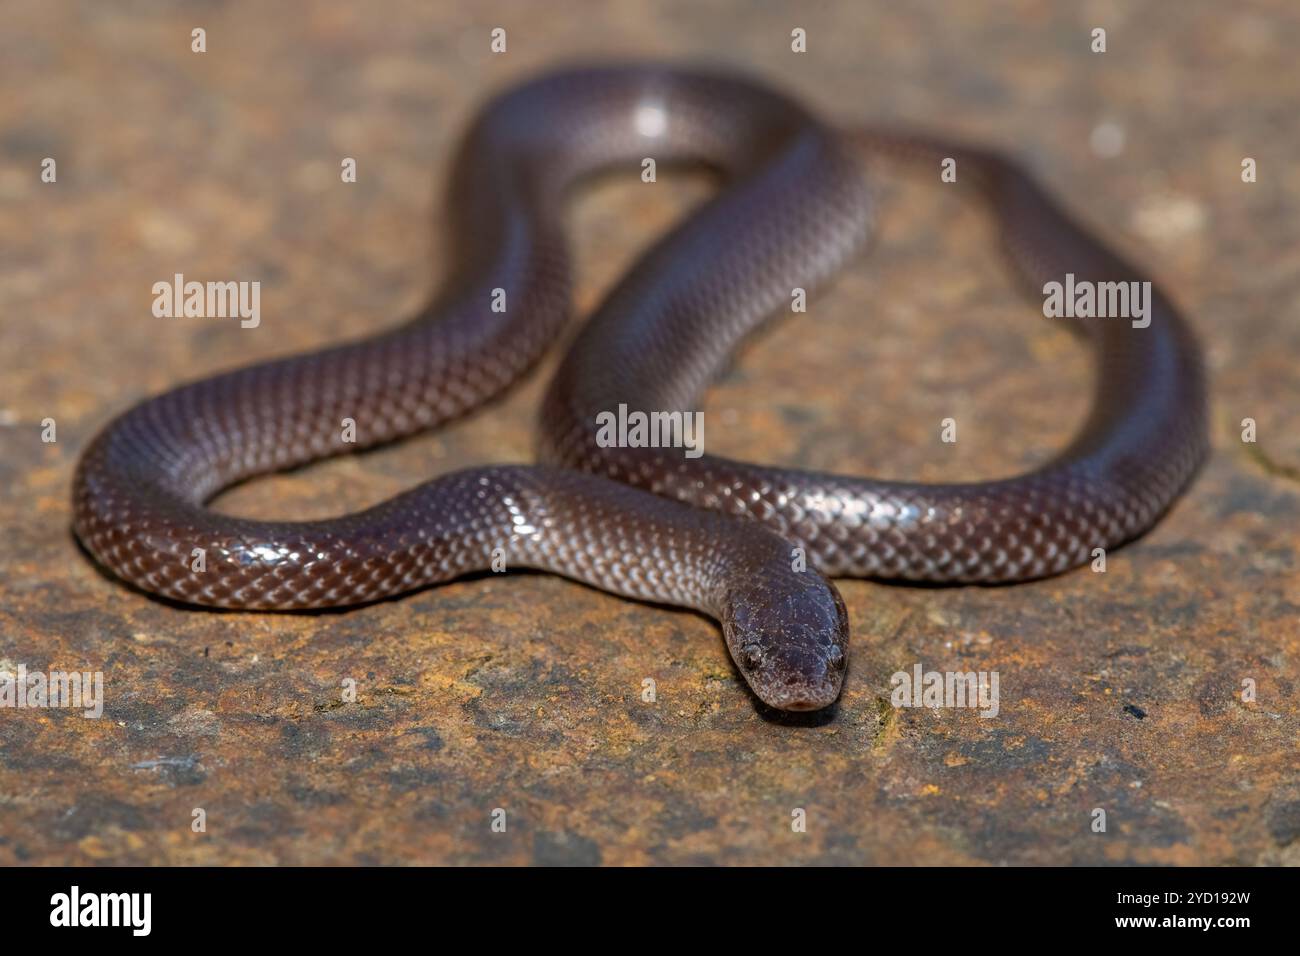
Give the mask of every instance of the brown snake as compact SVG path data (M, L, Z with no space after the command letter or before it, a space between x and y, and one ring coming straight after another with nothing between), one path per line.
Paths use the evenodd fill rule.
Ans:
M736 76L649 66L573 70L550 74L507 91L479 114L461 145L451 184L452 264L438 295L412 322L371 338L215 375L144 401L112 421L83 453L73 489L75 533L102 565L145 591L197 605L270 610L331 607L369 601L505 563L562 574L615 593L699 610L720 620L730 653L757 696L777 709L816 710L836 700L847 664L847 617L838 593L821 574L948 582L1008 582L1059 573L1146 531L1184 489L1207 448L1205 392L1198 345L1176 308L1156 288L1148 328L1117 318L1068 321L1094 346L1096 377L1091 415L1069 447L1033 472L1000 481L933 485L837 476L684 454L681 448L609 448L596 442L596 415L617 409L687 412L748 333L789 302L793 289L820 286L861 249L871 229L871 201L851 142L775 91ZM369 509L329 520L278 523L229 517L204 506L219 491L247 478L386 442L438 425L475 408L519 379L557 336L570 314L570 259L562 226L566 192L599 170L639 170L643 158L708 165L723 175L726 187L644 254L583 328L550 387L542 413L541 465L488 466L445 475ZM1076 281L1137 281L1141 276L1076 224L1011 163L991 153L885 133L861 133L857 146L894 152L927 163L956 158L959 182L975 182L989 198L1014 265L1034 287L1073 272ZM355 444L344 442L343 419L356 422Z

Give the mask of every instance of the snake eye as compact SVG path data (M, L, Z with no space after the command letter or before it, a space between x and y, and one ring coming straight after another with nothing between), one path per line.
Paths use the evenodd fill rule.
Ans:
M756 645L750 644L741 648L740 657L740 665L746 670L752 671L758 668L762 660L761 650Z
M832 646L827 653L827 663L830 668L837 670L841 670L845 668L847 660L841 648L837 646Z

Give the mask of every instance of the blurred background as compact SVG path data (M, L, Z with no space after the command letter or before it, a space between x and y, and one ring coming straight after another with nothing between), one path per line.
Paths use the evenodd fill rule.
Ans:
M1299 9L1291 2L817 2L418 3L88 2L0 1L0 561L0 664L105 671L106 715L97 722L62 712L0 711L0 863L689 863L1300 863L1300 762L1296 757L1300 590L1295 531L1300 502L1300 243ZM1011 588L932 589L840 581L854 630L851 671L838 709L810 718L766 713L745 691L712 622L539 575L486 576L352 611L309 617L184 610L126 590L96 570L69 533L68 488L77 457L98 428L134 402L189 378L379 330L409 315L435 287L449 241L438 225L446 169L460 130L489 94L554 65L650 58L739 67L800 96L820 115L846 126L888 121L991 144L1018 156L1070 209L1163 282L1202 336L1212 376L1215 454L1188 495L1150 536L1110 556L1109 568ZM777 323L710 394L705 410L709 451L801 466L933 481L998 477L1039 463L1083 421L1090 383L1085 353L1042 319L1006 273L986 211L918 178L872 162L883 222L871 252L805 313ZM441 472L484 462L531 460L535 409L556 355L504 400L437 434L234 489L218 506L251 517L318 517L366 506ZM643 248L711 192L703 175L661 169L655 185L613 178L580 193L570 211L582 315ZM1000 717L889 707L889 676L918 662L937 670L998 670ZM262 323L153 317L153 282L186 279L260 281ZM956 446L939 442L940 420L962 423ZM495 807L508 809L508 833L488 829ZM808 832L791 833L791 809L807 809ZM1108 809L1108 833L1090 831L1095 807ZM357 182L340 182L342 158L356 158ZM1241 442L1242 419L1256 421L1258 442ZM506 52L491 53L491 30L505 29ZM806 30L807 52L791 52L793 29ZM189 827L199 806L210 820L206 834ZM1256 160L1257 182L1241 181L1244 158ZM45 418L57 422L57 442L40 440ZM56 159L57 181L41 181L44 159ZM1092 53L1094 28L1106 30L1106 52ZM205 30L206 53L191 51L193 29ZM340 698L345 678L357 680L357 701ZM1239 700L1248 677L1259 699Z

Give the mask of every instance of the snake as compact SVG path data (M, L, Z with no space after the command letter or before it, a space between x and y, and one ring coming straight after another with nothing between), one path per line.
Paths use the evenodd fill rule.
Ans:
M1206 386L1198 339L1169 296L1152 282L1146 327L1116 317L1060 319L1091 348L1094 370L1090 414L1067 446L1035 469L999 480L937 484L843 476L598 439L597 418L617 408L689 415L747 337L791 305L792 290L819 291L864 249L875 230L875 194L864 171L863 154L887 154L935 175L951 160L957 183L987 199L1010 262L1032 292L1069 272L1077 282L1150 282L1072 216L1003 152L890 129L839 130L763 81L728 70L647 63L569 67L538 75L496 94L467 124L447 178L447 268L428 304L398 326L349 342L222 372L145 399L109 422L83 450L72 486L73 530L93 559L130 587L189 605L275 611L360 605L477 572L521 567L561 575L620 596L699 611L717 621L738 672L763 704L781 711L819 710L836 703L848 665L849 616L831 577L961 584L1020 582L1062 573L1149 530L1188 485L1207 450ZM572 192L596 177L642 173L645 159L711 170L719 186L706 202L650 244L577 332L541 402L536 463L489 465L444 474L370 508L319 521L254 520L224 514L209 505L217 493L249 478L396 441L462 416L516 383L564 332L572 311L572 261L564 218Z

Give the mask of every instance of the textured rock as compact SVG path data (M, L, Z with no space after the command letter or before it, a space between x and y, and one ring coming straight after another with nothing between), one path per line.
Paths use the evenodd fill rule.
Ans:
M606 862L1297 863L1300 447L1300 251L1296 237L1300 16L1281 5L1172 3L1002 4L994 14L969 4L624 4L568 17L531 4L321 4L291 11L248 2L137 7L21 3L8 8L0 48L0 101L0 310L0 587L0 666L103 671L107 704L99 721L65 710L0 710L0 863ZM841 581L855 636L850 676L834 713L794 717L763 712L745 690L711 621L631 603L552 577L493 574L344 613L281 616L203 612L159 603L104 578L70 537L67 491L78 452L114 411L185 378L379 329L415 307L435 282L445 238L432 227L449 154L461 125L488 92L545 66L576 58L671 55L740 65L795 90L840 122L895 119L992 142L1018 153L1088 221L1148 262L1194 318L1214 374L1214 456L1189 494L1149 537L1109 556L1108 568L1017 587L936 589ZM777 323L707 400L709 450L781 462L934 481L1000 476L1040 461L1083 420L1089 376L1082 350L1040 321L1003 272L987 217L930 183L875 166L885 204L874 253L803 314ZM323 516L374 502L437 472L489 461L526 460L547 365L506 400L437 435L235 489L220 506L248 516ZM709 191L703 177L662 171L653 188L635 178L593 186L573 206L581 309L590 308L636 252ZM153 317L151 285L174 275L261 281L263 323ZM924 668L999 672L1000 714L890 708L890 674ZM491 27L508 29L508 53L488 54ZM357 158L358 183L338 181L342 157ZM1088 51L1094 26L1108 29L1108 53ZM793 27L808 30L808 54L789 52ZM955 446L938 441L944 417L960 423ZM1258 160L1259 182L1241 183L1241 158ZM192 28L206 28L208 53L190 52ZM57 159L57 184L39 181L44 157ZM1259 441L1243 444L1240 421L1255 419ZM1107 833L1091 832L1094 807L1107 810ZM56 419L57 442L40 441L44 418ZM794 809L806 809L807 832L791 832ZM194 808L206 811L206 833L191 830Z

